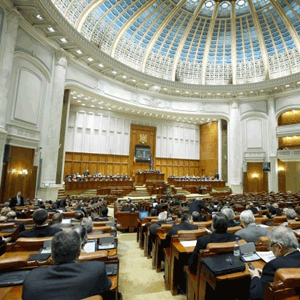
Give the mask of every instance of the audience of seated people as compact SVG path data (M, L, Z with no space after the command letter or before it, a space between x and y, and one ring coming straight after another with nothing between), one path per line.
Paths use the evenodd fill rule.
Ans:
M66 175L65 180L65 182L84 182L92 180L100 180L98 179L105 180L111 180L115 181L130 180L130 178L127 173L124 175L120 174L110 175L112 174L103 175L100 173L96 173L92 175L89 174L89 169L82 174L77 173L72 175Z
M48 221L48 214L46 210L40 208L35 211L32 216L35 226L33 229L27 230L24 231L19 234L18 238L25 237L48 237L53 236L58 232L63 230L61 228L49 226Z
M28 274L24 282L23 293L22 300L35 300L54 299L67 300L72 299L77 300L97 295L102 295L103 299L112 299L109 291L112 284L106 273L104 262L96 261L89 261L78 263L77 261L81 251L82 241L77 231L73 230L58 232L52 239L51 253L54 264L45 268L41 267L33 270Z

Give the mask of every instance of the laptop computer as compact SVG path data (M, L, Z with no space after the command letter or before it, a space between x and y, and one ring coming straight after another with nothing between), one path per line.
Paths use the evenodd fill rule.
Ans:
M98 249L101 250L105 250L112 249L116 248L116 244L115 240L113 236L109 236L107 237L103 237L99 239L99 244Z
M38 252L41 254L51 254L51 248L52 240L48 240L44 241L43 248Z
M255 244L252 242L245 244L241 244L240 247L240 256L241 260L245 262L249 262L253 261L260 260L260 257L256 252Z
M149 216L149 212L147 211L141 211L143 212L139 212L139 219L141 220Z

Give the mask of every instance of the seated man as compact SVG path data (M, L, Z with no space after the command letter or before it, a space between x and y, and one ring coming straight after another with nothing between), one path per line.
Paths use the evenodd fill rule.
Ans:
M23 293L22 300L38 300L51 299L68 300L70 299L77 300L97 295L102 295L105 300L105 294L110 290L111 282L106 273L104 263L99 261L89 261L78 263L77 260L80 254L81 240L79 234L73 230L58 232L52 240L51 253L54 264L46 268L41 267L33 270L28 274L24 282Z
M214 216L212 226L213 233L202 236L197 239L197 243L195 248L188 262L189 267L191 272L194 274L198 273L197 272L199 251L202 249L206 249L206 246L210 243L218 243L231 242L236 240L236 238L240 238L237 235L229 233L227 233L227 229L229 224L229 221L225 214L221 213L218 213Z
M234 227L239 226L239 223L234 221L234 219L235 215L232 209L225 207L221 209L221 212L226 215L229 221L229 226L227 227Z
M252 202L249 202L249 203L246 208L247 209L251 210L253 214L256 214L258 211L259 210L255 207L254 206Z
M87 232L87 234L91 233L93 229L93 221L89 218L85 219L81 222L81 225L85 227ZM101 230L101 228L98 229Z
M75 219L77 222L81 222L82 221L84 217L84 213L81 211L77 212L75 215Z
M38 209L34 212L33 216L33 220L36 225L33 229L24 231L19 234L18 238L25 237L48 237L53 236L58 232L63 230L60 228L54 227L50 227L48 224L48 214L46 210L44 209Z
M74 227L74 231L75 231L79 234L80 238L81 251L84 253L85 253L84 248L85 244L88 242L88 238L87 234L86 227L81 225L77 225Z
M63 216L61 213L57 213L53 215L52 220L52 225L50 226L55 227L61 228L64 227L64 224L62 224Z
M104 207L103 209L102 207L102 217L98 218L98 220L93 220L96 221L109 221L108 214L108 208Z
M300 253L298 249L298 243L295 235L292 230L286 227L282 226L278 226L271 229L269 233L270 242L269 247L277 258L268 262L264 267L262 271L258 269L252 270L249 269L249 271L252 281L251 279L249 294L250 292L250 299L264 299L264 296L267 282L272 282L274 278L275 273L278 269L285 268L300 268Z
M209 213L213 212L208 208L205 204L200 198L196 198L192 203L189 209L189 211L190 215L193 211L197 211L200 215L202 221L203 220L202 213L201 214L201 209L203 209Z
M150 244L149 246L151 252L152 248L152 247L155 242L156 236L156 229L161 227L162 224L166 224L166 222L168 215L166 211L162 212L158 215L158 222L151 224L149 228L150 234L149 239L150 237Z
M14 211L10 211L7 215L7 221L4 223L10 223L14 222L15 224L15 225L19 226L19 230L20 232L25 231L25 227L23 223L21 222L16 222L16 220L15 220L17 216L16 212Z
M285 210L285 214L287 219L288 220L281 225L286 226L288 226L290 221L294 222L292 221L296 221L296 213L294 209L288 208L286 209Z
M261 236L267 236L268 234L268 229L264 228L263 228L255 224L255 219L253 214L251 210L244 210L240 215L241 226L244 227L244 228L236 232L236 235L240 236L243 239L248 242L252 242L256 243Z
M192 215L193 222L201 222L202 220L200 215L199 212L195 211L194 212L193 210Z
M169 247L171 243L171 240L172 236L176 235L179 230L197 230L198 228L198 226L197 225L193 225L192 222L193 222L192 217L190 214L184 214L181 218L181 223L177 225L173 225L171 229L168 233L166 239L166 247Z

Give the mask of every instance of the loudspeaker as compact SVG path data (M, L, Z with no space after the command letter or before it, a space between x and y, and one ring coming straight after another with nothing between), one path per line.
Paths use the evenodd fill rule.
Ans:
M263 168L262 166L263 171L268 172L270 172L271 168L271 166L270 162L263 162Z
M5 146L3 158L3 164L7 164L9 160L10 146L11 145L7 144Z

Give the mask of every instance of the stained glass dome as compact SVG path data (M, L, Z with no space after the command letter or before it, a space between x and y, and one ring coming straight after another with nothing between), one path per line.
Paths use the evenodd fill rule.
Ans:
M227 1L201 0L119 0L51 0L61 13L86 39L95 44L103 51L122 63L147 74L173 81L196 84L239 84L263 81L300 72L300 0L249 0Z

